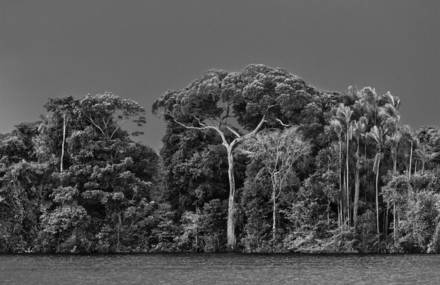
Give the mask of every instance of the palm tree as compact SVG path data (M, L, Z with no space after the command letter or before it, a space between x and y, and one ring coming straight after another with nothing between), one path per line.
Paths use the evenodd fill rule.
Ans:
M394 177L398 175L397 166L398 155L399 145L402 138L402 133L400 129L396 127L396 131L394 133L387 137L388 143L390 144L391 150L391 155L393 163L393 170L392 174ZM396 203L397 202L393 201L393 238L395 242L396 240L397 226L397 220ZM385 223L388 225L388 222ZM388 218L388 213L387 216Z
M408 179L411 179L412 170L413 158L413 154L416 140L414 135L409 125L405 125L399 129L402 136L401 140L404 142L410 143L409 144L408 164L407 169L408 175Z
M342 126L339 120L334 119L332 120L331 120L330 124L332 128L337 135L338 136L339 152L339 182L340 196L338 208L338 223L340 227L344 222L344 208L343 210L344 201L343 186L342 188L343 183L342 178L343 174L342 163Z
M379 220L379 189L380 167L383 156L383 152L385 145L387 142L387 137L394 133L400 120L400 116L398 110L400 103L399 98L392 95L388 92L381 96L376 96L373 88L373 97L375 97L377 101L381 101L381 104L375 103L376 109L375 119L376 117L376 123L371 130L368 136L374 140L376 144L377 150L376 157L375 155L373 170L376 176L375 183L376 219L376 227L378 235L380 235Z
M352 116L353 112L350 107L341 104L337 110L337 117L344 125L345 130L346 152L346 171L345 175L346 195L346 203L347 221L349 225L351 220L350 201L350 194L349 173L350 175L349 166L349 153L350 141L353 136L353 127L351 121Z
M379 220L379 186L380 168L381 160L383 155L382 151L383 151L384 142L385 142L383 134L383 129L379 128L375 125L368 134L368 138L369 137L374 140L376 144L377 150L374 160L373 172L374 172L376 176L375 183L375 195L376 217L376 226L377 234L379 237L380 233Z
M378 123L378 113L380 97L376 92L374 88L369 87L365 87L359 91L359 103L362 109L364 114L369 120L371 122L375 125L379 124Z
M360 160L360 140L365 137L366 127L367 129L368 122L367 118L363 116L358 120L353 123L353 134L355 138L357 143L356 153L356 157L355 180L355 194L354 201L353 218L353 222L355 226L357 224L358 210L359 206L360 184L360 171L361 167Z
M421 174L423 175L425 171L426 165L427 164L434 160L439 156L440 156L440 152L438 152L434 151L434 148L424 143L422 143L420 147L416 151L417 156L421 162L422 166L421 170Z

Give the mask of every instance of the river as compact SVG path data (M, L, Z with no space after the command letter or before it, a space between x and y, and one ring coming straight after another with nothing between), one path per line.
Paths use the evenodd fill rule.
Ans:
M321 256L317 255L252 255L230 254L174 254L156 255L123 255L79 256L50 255L44 256L22 255L0 255L0 285L11 284L18 285L35 284L50 285L93 284L111 285L116 284L194 284L198 285L207 284L351 284L440 284L440 256L434 255L368 255L364 256L348 255Z

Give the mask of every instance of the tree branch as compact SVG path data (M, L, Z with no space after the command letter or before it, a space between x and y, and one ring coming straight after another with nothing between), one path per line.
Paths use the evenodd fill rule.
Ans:
M241 137L241 135L236 131L230 127L228 126L226 126L227 129L234 134L237 138Z
M200 125L204 127L208 126L204 123L202 122L201 121L198 117L194 116L194 117L197 121L199 124Z
M116 127L112 133L110 137L110 141L111 140L116 132L119 128L120 127Z
M290 125L286 124L281 120L278 118L275 120L281 124L279 125L282 125L284 127L290 127Z
M99 129L103 136L104 135L106 138L106 135L102 128L94 122L92 118L89 116L88 117L89 121L97 128Z
M209 129L209 127L205 126L199 127L189 126L182 123L178 121L173 118L173 121L179 125L187 129L203 130Z
M220 123L224 123L222 122L229 117L230 111L230 104L228 103L226 107L226 111L224 115L222 117L221 115L220 122Z
M251 151L250 151L240 148L238 148L237 151L245 155L250 156L254 155L256 153Z
M245 139L249 138L253 136L261 129L263 125L266 121L266 119L265 114L263 117L257 126L256 126L254 130L247 134L239 138L240 139L244 140Z
M214 126L210 126L203 123L197 118L196 117L194 118L200 122L198 123L202 125L202 127L199 127L189 126L182 123L173 118L174 122L187 129L202 130L209 130L207 129L215 130L220 136L222 138L223 144L226 147L230 146L229 145L223 132L218 128Z

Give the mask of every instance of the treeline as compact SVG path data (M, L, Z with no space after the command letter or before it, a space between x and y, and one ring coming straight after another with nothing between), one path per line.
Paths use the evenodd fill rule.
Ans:
M251 65L239 72L209 71L183 89L168 91L155 101L152 111L166 121L166 131L160 153L134 141L145 122L145 109L135 102L112 94L88 95L82 98L65 97L50 100L45 106L47 112L38 122L19 124L11 133L0 135L0 252L94 253L119 252L210 252L229 250L252 252L408 252L435 253L440 252L440 129L427 126L416 131L400 123L400 99L388 92L381 95L369 86L361 89L350 88L345 92L328 92L317 89L287 71L262 65Z

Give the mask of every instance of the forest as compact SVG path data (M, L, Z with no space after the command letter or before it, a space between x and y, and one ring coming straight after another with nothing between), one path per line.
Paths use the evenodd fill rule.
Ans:
M18 124L10 133L0 134L0 253L139 253L162 252L214 252L233 251L254 253L440 253L440 128L427 126L416 130L401 123L399 98L388 92L381 94L371 87L357 88L351 87L339 92L320 90L289 71L254 63L239 71L210 70L181 89L167 91L156 99L151 111L167 124L160 152L137 141L146 122L146 109L135 101L110 93L49 99L45 106L45 113L35 122Z

